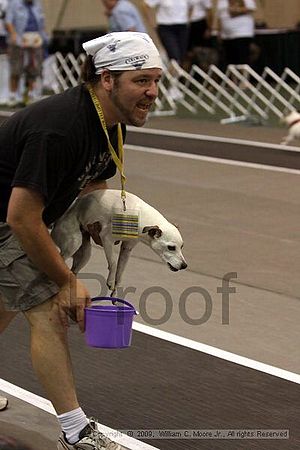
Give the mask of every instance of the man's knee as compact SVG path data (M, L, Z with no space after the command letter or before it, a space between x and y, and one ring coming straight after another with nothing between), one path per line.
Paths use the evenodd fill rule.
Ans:
M61 319L61 313L59 310L58 305L56 299L58 295L54 295L48 300L43 303L23 312L24 315L28 321L32 329L47 333L53 333L66 334L66 329Z

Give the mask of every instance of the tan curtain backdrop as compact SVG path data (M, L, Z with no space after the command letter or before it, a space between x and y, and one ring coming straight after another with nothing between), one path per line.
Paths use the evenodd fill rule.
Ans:
M97 28L101 29L106 28L107 22L101 0L41 0L46 14L46 26L49 33L54 29L62 29L66 30L80 28ZM256 19L260 21L264 20L269 28L275 28L294 27L300 20L300 0L256 0L257 6ZM143 15L142 0L131 0L140 10ZM213 0L215 5L218 0Z

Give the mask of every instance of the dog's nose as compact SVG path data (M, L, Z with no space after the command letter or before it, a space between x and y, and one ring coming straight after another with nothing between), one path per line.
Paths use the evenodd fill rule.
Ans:
M180 269L182 270L187 268L187 264L185 262L181 264L181 268Z

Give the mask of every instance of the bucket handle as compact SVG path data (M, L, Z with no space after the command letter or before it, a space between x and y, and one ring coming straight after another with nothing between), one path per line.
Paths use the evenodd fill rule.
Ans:
M92 303L94 301L101 301L108 300L114 303L114 297L95 297L91 299ZM126 301L122 299L116 298L115 297L115 302L123 303L124 304L130 307L130 308L135 310L135 313L137 313L133 305Z

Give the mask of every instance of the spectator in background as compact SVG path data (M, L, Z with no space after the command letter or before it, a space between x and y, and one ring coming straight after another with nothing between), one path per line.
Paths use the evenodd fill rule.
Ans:
M106 10L109 22L109 32L132 31L139 32L143 32L147 33L147 31L140 13L137 8L130 1L126 0L101 0Z
M21 101L19 89L20 78L25 75L26 88L29 102L35 99L34 88L37 78L41 76L44 51L43 45L47 38L44 28L44 15L41 5L38 0L11 0L8 5L6 20L6 24L9 35L9 51L10 73L10 106L14 106Z
M155 8L157 32L161 42L165 49L169 59L177 61L178 64L182 65L186 53L188 42L189 30L188 26L189 22L189 15L196 0L144 0L145 5L149 8ZM150 13L148 8L148 18Z
M8 93L8 77L7 56L7 34L5 20L6 13L8 2L8 0L0 0L0 104L5 104L7 99Z
M212 0L196 0L191 12L190 19L190 29L188 47L189 50L192 50L196 47L205 47L209 46L209 41L211 37L211 32L213 25L213 17Z
M225 65L232 64L250 64L250 48L255 32L255 23L253 15L256 9L255 0L218 0L217 8L218 24L219 33L223 46L225 61Z
M187 56L185 66L185 68L188 72L195 57L195 53L201 48L211 47L211 32L213 25L213 9L212 0L196 0L194 5L191 11L190 18L190 25Z
M189 18L194 4L196 0L144 0L144 4L146 8L146 13L148 17L148 22L151 22L151 8L155 8L156 24L157 33L170 61L175 60L179 65L183 66L187 51L189 32ZM173 100L178 101L182 99L183 95L178 86L178 81L176 77L174 77L174 70L172 66L168 69L173 77L170 84L168 92L170 96Z

